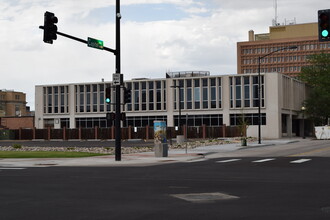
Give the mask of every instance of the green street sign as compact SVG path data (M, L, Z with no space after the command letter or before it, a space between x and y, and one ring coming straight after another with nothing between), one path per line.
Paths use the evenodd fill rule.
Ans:
M99 40L88 37L87 45L90 47L103 50L104 49L103 42L102 40Z

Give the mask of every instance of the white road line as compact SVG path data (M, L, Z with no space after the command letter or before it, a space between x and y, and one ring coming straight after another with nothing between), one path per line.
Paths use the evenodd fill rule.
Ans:
M22 170L27 168L12 167L11 168L5 167L0 167L0 170Z
M293 161L289 162L291 163L298 163L298 164L306 162L312 160L310 159L301 159Z
M269 159L264 159L253 161L251 162L255 163L259 163L271 161L276 159L274 158L267 158Z
M217 161L215 162L218 163L226 163L238 161L243 159L227 159L229 160Z

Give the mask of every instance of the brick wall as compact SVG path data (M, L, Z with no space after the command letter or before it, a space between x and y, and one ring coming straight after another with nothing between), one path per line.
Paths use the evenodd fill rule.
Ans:
M27 128L34 128L34 117L28 116L24 117L4 117L0 118L0 122L1 126L2 126L8 129L12 129Z

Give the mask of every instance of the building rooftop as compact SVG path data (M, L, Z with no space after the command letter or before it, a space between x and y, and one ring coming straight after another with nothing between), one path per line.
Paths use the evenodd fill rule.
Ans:
M175 78L192 77L197 77L206 76L210 76L210 72L208 71L179 71L177 72L167 72L166 74L166 78Z

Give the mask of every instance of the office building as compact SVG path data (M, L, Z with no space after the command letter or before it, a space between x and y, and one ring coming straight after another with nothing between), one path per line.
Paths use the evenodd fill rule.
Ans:
M310 55L323 52L328 53L330 52L330 42L319 42L318 37L318 23L307 23L305 24L297 24L273 26L269 27L269 33L261 34L254 34L253 30L249 31L249 40L245 42L237 42L237 70L238 74L243 74L258 73L259 57L265 57L260 60L260 73L275 72L296 76L300 72L302 67L308 64L307 57ZM273 52L282 48L287 48L293 46L297 46L297 49L287 49ZM272 55L266 56L271 53Z
M190 126L220 126L224 124L231 126L239 125L242 116L249 122L248 135L256 137L258 128L258 74L234 75L211 75L208 71L203 72L176 72L168 73L166 78L154 79L141 78L125 81L124 86L132 91L131 102L121 106L122 111L126 113L126 118L122 123L123 127L129 126L138 127L153 126L153 120L166 121L168 127L178 126L180 114L181 118L180 124L186 124ZM94 82L88 83L48 85L38 85L35 89L35 128L51 127L56 128L76 128L109 127L113 125L106 120L106 112L115 112L115 106L113 102L109 104L105 103L105 89L111 86L112 100L115 100L115 91L112 87L112 82ZM299 113L302 103L305 99L305 84L286 75L275 73L262 74L262 94L261 98L262 132L262 138L279 138L283 136L291 136L300 133L301 126ZM123 101L123 93L121 96Z

